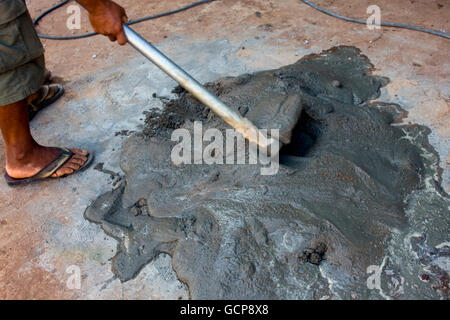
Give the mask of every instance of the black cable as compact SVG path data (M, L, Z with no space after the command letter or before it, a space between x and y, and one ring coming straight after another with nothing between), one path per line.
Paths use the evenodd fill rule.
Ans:
M442 37L450 39L450 35L444 32L434 30L415 26L404 24L388 22L381 22L380 24L381 26L394 27L408 29L416 31L423 32ZM307 0L300 0L304 3L308 5L321 12L331 16L337 18L350 22L358 23L363 24L367 24L367 21L346 17L332 12L318 6L311 2Z
M177 9L163 13L128 21L128 25L130 25L157 18L177 13L199 5L215 1L217 0L202 0ZM390 22L381 22L380 25L382 26L402 28L426 33L450 39L450 35L444 32L410 25ZM302 2L323 13L342 20L362 24L367 24L367 21L361 20L340 15L324 9L307 0L301 0ZM38 33L39 37L46 39L59 40L68 40L85 38L97 35L97 33L93 32L84 34L72 36L57 36L42 34ZM37 25L42 18L48 14L68 3L71 0L65 0L45 11L33 21L34 25Z
M218 0L202 0L180 8L166 12L133 20L129 20L127 24L130 25L138 23L152 19L154 19L170 15L184 11L199 5L200 5ZM37 33L40 38L56 40L69 40L85 38L97 35L96 31L95 32L87 33L79 35L69 36L57 36ZM63 6L71 0L65 0L45 11L34 20L33 23L34 25L38 25L39 22L43 17L57 9Z

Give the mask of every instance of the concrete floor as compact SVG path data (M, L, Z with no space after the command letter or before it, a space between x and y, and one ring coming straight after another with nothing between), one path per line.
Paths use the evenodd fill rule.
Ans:
M323 15L295 0L222 0L172 16L141 24L135 28L202 82L259 70L275 68L295 62L303 55L317 53L336 45L355 45L370 58L376 69L375 74L389 77L392 81L382 92L381 101L398 103L410 111L408 121L426 125L433 129L429 139L440 154L444 189L450 192L450 41L430 35L405 30L386 28L371 31L364 26L344 22ZM163 255L145 267L136 279L123 284L112 275L110 260L116 251L116 241L106 236L98 226L88 223L83 217L84 210L97 196L109 190L117 179L92 168L82 173L62 180L52 181L11 189L0 179L0 299L185 299L189 297L187 287L177 280L168 257ZM104 37L72 41L44 41L48 67L67 90L65 96L53 106L39 114L32 124L34 136L43 144L87 148L96 152L96 163L104 163L104 168L121 175L119 163L122 144L127 137L116 133L122 130L136 130L143 122L142 111L161 107L161 101L151 95L170 97L175 83L128 46L119 48ZM449 5L448 1L410 0L389 1L377 1L382 10L382 19L420 25L449 32ZM187 0L141 1L118 0L128 11L128 16L132 18L176 8L191 2ZM319 0L315 2L336 12L355 17L363 17L371 1ZM64 9L43 20L40 30L55 34L71 34L65 27L66 13ZM78 266L81 272L81 289L72 289L66 284L71 275L66 270L71 266ZM59 1L50 0L26 1L33 16ZM90 28L84 14L81 32ZM0 144L0 162L4 163L4 147Z

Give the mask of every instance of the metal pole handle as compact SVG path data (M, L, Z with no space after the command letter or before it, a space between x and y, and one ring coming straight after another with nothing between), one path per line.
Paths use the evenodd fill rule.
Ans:
M262 147L267 149L268 145L276 146L279 142L262 134L256 126L247 119L243 117L237 112L232 109L212 94L196 80L151 44L127 25L123 24L124 31L129 43L137 50L172 78L201 102L210 108L227 123L242 135L245 139ZM271 154L276 154L279 150L271 150Z

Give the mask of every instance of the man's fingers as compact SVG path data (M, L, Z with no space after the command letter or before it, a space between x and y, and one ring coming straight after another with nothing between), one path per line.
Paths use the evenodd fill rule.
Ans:
M127 43L127 39L125 34L123 28L122 29L117 35L117 41L119 45L125 45Z
M119 45L125 45L127 43L127 39L122 26L121 29L121 30L117 36L117 40ZM127 16L124 11L124 13L121 18L123 23L127 23L128 22L128 18Z
M100 34L106 35L113 42L117 41L121 45L127 44L127 39L124 32L123 28L123 24L128 22L128 18L125 11L122 7L111 1L105 0L106 1L101 1L101 5L97 8L92 9L89 13L89 19L95 31Z

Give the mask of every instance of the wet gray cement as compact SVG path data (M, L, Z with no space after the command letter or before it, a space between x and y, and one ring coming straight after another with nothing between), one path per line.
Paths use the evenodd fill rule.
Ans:
M371 76L373 65L354 47L337 47L316 55L307 56L295 63L279 69L221 79L207 85L210 90L260 127L281 129L281 140L287 144L281 151L279 172L275 175L260 175L261 165L173 165L170 152L176 143L170 140L173 129L184 128L193 133L193 121L201 121L204 129L213 128L225 130L228 126L189 94L177 87L178 99L167 101L162 111L148 111L144 130L129 137L121 154L121 166L126 174L124 184L100 197L84 212L87 220L100 224L105 232L119 241L117 253L113 260L113 271L123 282L134 278L143 267L162 253L170 254L177 277L188 286L192 299L315 299L448 298L450 263L450 200L440 187L441 172L438 157L428 142L429 128L417 125L399 125L405 113L399 106L372 101L389 79Z

